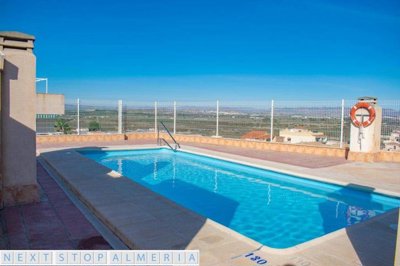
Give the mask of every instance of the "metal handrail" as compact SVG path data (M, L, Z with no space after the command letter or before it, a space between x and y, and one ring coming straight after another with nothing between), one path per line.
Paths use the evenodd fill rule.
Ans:
M180 144L177 142L168 129L161 120L160 122L161 124L167 132L171 138L174 142L177 147L180 148Z
M173 150L177 150L173 148L164 138L160 138L160 140L161 140L166 144L170 147L168 148L171 148Z

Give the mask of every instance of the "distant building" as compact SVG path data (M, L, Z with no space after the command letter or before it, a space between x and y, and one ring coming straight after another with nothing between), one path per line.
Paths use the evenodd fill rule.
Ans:
M316 142L321 142L325 143L327 139L324 133L322 132L314 132L307 129L295 128L291 128L293 129L286 129L280 130L279 135L279 136L283 138L283 142L295 143Z
M270 141L270 135L268 134L264 131L250 131L241 136L241 139L260 140L265 141Z
M385 150L390 151L399 151L400 153L400 130L396 130L392 132L389 138L389 140L384 141L385 149Z

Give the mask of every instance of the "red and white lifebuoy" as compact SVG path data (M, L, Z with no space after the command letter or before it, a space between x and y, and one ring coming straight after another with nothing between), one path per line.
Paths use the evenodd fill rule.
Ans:
M372 123L375 119L376 115L376 112L373 106L366 102L359 102L356 104L351 108L350 115L351 120L354 126L359 127L367 127L372 124ZM367 110L369 114L369 119L361 123L361 122L356 119L356 111L361 108Z

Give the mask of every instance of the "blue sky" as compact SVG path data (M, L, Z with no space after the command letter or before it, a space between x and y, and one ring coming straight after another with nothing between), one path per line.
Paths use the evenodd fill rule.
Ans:
M37 77L49 77L50 92L65 94L67 98L124 99L139 101L156 100L221 100L304 99L314 100L337 99L371 95L384 99L400 98L400 0L331 1L304 0L290 1L271 1L257 0L247 1L169 0L124 1L84 0L0 0L0 5L4 9L0 18L0 29L22 31L36 36ZM43 90L45 84L38 84L38 90Z

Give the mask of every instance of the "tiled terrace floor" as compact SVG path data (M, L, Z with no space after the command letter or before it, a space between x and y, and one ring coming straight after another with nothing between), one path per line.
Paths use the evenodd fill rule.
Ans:
M2 228L0 244L0 249L111 249L110 245L103 239L99 233L89 222L80 211L70 200L59 186L49 175L42 166L38 163L37 173L38 181L40 188L40 202L38 203L5 208L0 213Z
M335 158L320 156L310 156L307 154L297 154L286 152L271 153L270 151L262 151L227 147L225 150L220 147L216 148L206 145L201 146L187 145L182 145L182 147L190 151L195 152L218 156L243 162L252 163L280 171L287 171L299 175L309 175L323 179L328 182L338 182L357 186L361 186L370 191L379 189L381 193L389 193L398 196L400 195L400 163L368 163L347 161L341 158ZM273 159L266 159L271 156Z
M306 154L272 151L261 151L248 148L232 147L218 145L195 143L182 143L180 144L203 148L209 150L222 152L235 154L252 158L271 161L309 168L318 168L344 164L348 162L345 158L330 157ZM93 146L98 147L102 147L118 145L131 145L156 144L156 140L146 139L142 140L117 141L109 142L81 142L59 143L54 143L38 144L37 149L72 147L88 147Z
M51 142L47 143L37 143L37 150L47 149L54 148L59 148L80 147L89 147L93 146L98 147L106 146L119 145L133 145L152 144L156 144L156 140L154 139L140 139L138 140L132 140L110 141L105 141L99 142L101 141L89 142L75 142L55 143Z
M55 182L39 164L38 167L38 179L41 189L41 203L8 208L0 212L0 216L3 224L3 233L0 237L0 248L5 249L106 249L110 247L93 227L73 204ZM348 162L341 158L334 158L319 156L310 156L302 154L275 152L265 152L254 150L213 145L195 144L186 143L184 147L198 151L207 150L214 155L229 154L233 159L238 156L259 162L268 166L297 171L307 174L316 174L334 179L340 176L343 181L379 187L400 193L399 177L397 173L400 168L400 164L369 164ZM385 265L382 260L391 257L382 253L377 260L376 254L368 249L360 248L359 244L352 241L357 237L350 237L351 243L348 236L344 236L344 241L340 240L344 246L343 250L348 250L350 255L346 256L339 252L333 252L339 257L343 256L347 259L359 258L354 261L345 261L349 264L358 265L362 262L374 262L370 265ZM104 142L54 144L38 145L38 150L69 147L104 147L123 146L128 149L130 145L155 144L153 140L140 140L136 141ZM320 258L332 259L331 250L342 246L337 244L333 247L329 246L321 246L320 250L330 250L323 256L314 249L296 255L295 258L306 259L306 263L316 260L321 262ZM268 253L271 260L275 258L280 261L277 265L297 265L290 256L285 256L281 259ZM388 186L382 187L381 183L388 183ZM355 258L353 250L358 254ZM375 255L368 257L368 253ZM389 247L388 252L394 249Z
M58 185L48 174L38 162L38 181L40 188L41 199L39 203L5 208L0 213L2 225L2 233L0 237L0 248L5 249L107 249L111 247L108 244L69 199ZM221 151L254 158L290 164L304 167L313 168L323 167L347 163L344 159L289 153L275 152L261 153L239 148L190 143L190 145L216 151ZM48 148L104 146L123 145L154 144L154 140L137 140L133 141L82 143L38 144L38 150Z
M247 148L222 146L218 145L194 143L181 143L183 148L201 152L212 153L226 157L235 157L248 158L249 162L255 160L259 164L274 168L318 176L347 183L351 183L372 188L378 188L387 191L392 191L396 193L400 193L400 179L399 174L400 168L400 164L396 163L372 163L352 162L342 158L297 153L270 151L263 151ZM49 149L58 149L74 147L118 147L129 148L130 146L151 144L152 145L156 144L154 139L145 139L141 140L116 141L108 142L78 142L37 144L38 151Z
M280 266L299 265L393 265L396 237L395 226L398 222L398 209L360 224L333 233L300 246L293 247L288 250L274 250L257 243L178 206L154 193L112 172L107 168L91 160L83 159L80 154L74 151L61 151L42 152L42 158L58 172L63 180L73 188L78 197L84 199L97 216L101 218L130 248L139 249L178 249L183 248L200 250L202 265L219 266L237 266L254 265L253 261L247 259L243 255L252 252L268 261L268 265ZM345 168L349 166L359 167L358 163L348 163L331 167L315 168L308 168L246 157L224 152L219 152L187 145L182 145L184 149L193 152L205 153L211 156L223 156L232 159L301 173L334 174L331 179L335 180L335 167ZM382 168L388 168L385 174L391 174L390 179L394 182L399 181L398 172L400 165L380 166ZM108 147L112 149L121 149L155 147L155 145L139 145L133 146L122 145ZM373 186L377 188L385 177L368 170L375 178ZM354 177L358 172L353 170L344 176L347 182L354 182ZM127 208L131 208L129 212L123 211ZM92 182L80 182L84 179ZM103 199L107 194L107 201ZM376 164L370 164L371 168Z
M232 147L208 144L192 143L185 143L188 145L214 151L229 153L248 157L258 159L271 161L309 168L317 168L326 167L348 163L348 161L344 158L331 157L297 153L273 151L261 151L248 148Z

